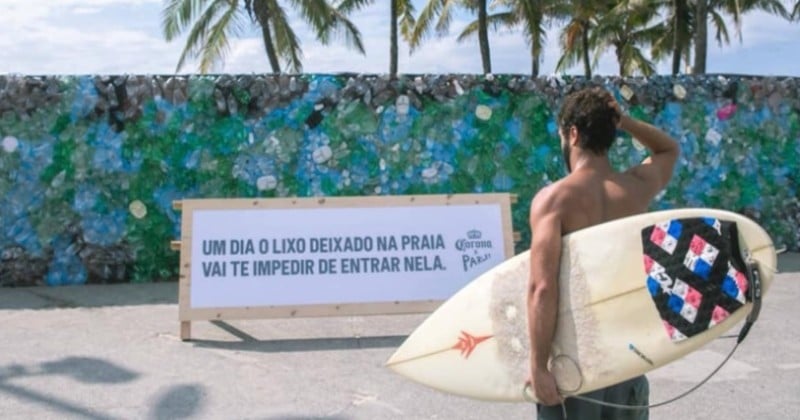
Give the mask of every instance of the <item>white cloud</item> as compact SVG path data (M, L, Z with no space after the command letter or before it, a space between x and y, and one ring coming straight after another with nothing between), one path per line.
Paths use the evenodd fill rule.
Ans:
M98 13L102 11L102 8L97 7L93 7L77 6L79 7L75 7L70 11L73 13L79 15L97 14Z

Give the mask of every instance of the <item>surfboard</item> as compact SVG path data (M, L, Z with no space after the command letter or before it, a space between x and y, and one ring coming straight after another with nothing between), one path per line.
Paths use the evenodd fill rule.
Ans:
M775 274L777 255L769 234L754 221L736 213L714 209L692 208L652 212L620 219L564 235L559 280L559 311L550 364L562 395L581 394L630 379L681 358L731 329L752 311L753 276L746 264L755 262L764 294ZM529 374L530 342L528 336L527 297L530 263L529 251L525 251L490 269L445 301L410 334L385 364L392 370L411 380L440 391L481 400L510 402L525 401L525 383Z

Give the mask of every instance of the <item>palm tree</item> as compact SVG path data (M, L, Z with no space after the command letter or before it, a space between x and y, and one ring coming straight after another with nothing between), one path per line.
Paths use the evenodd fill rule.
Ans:
M742 37L741 28L743 15L748 12L756 10L762 10L788 19L790 15L780 0L697 0L695 11L695 49L693 74L704 74L706 70L707 42L707 25L710 17L716 28L716 38L720 46L724 43L729 45L730 39L722 13L730 15L733 19L738 37L741 43Z
M415 23L414 10L414 6L411 0L391 0L390 7L390 68L389 72L391 78L396 78L398 73L398 32L402 33L405 39L409 39ZM346 15L353 11L360 9L375 2L375 0L342 0L338 5L337 10Z
M662 24L663 28L661 36L653 42L652 49L653 58L658 62L670 55L672 60L672 75L677 75L681 70L682 59L689 65L692 42L692 33L694 26L694 11L690 4L689 0L663 0L659 2L659 6L667 11L666 18Z
M793 20L795 19L800 20L800 0L797 0L795 4L791 15L791 19Z
M427 36L435 19L436 20L435 29L437 35L442 36L448 33L453 11L457 7L461 7L478 14L478 38L483 70L485 74L491 73L490 48L488 38L488 21L487 0L429 0L421 12L408 39L413 53ZM458 39L464 39L469 35L462 32Z
M597 21L600 14L611 9L616 2L607 0L594 1L590 0L571 0L564 5L569 9L569 19L561 33L561 42L562 54L556 66L556 72L562 72L581 61L584 68L584 74L587 78L591 78L593 66L589 56L593 46L590 43L590 34Z
M647 2L637 2L629 0L624 0L605 13L601 15L590 36L589 44L595 48L593 67L597 64L599 57L609 49L613 47L618 64L620 76L630 76L637 72L647 76L654 74L656 69L654 63L646 58L640 46L650 45L663 36L664 29L662 25L650 23L658 15L659 10L656 4Z
M496 28L503 26L512 28L520 25L530 50L532 64L531 74L534 78L540 74L540 64L546 39L547 20L558 13L558 5L563 4L557 0L542 0L538 1L522 0L496 0L491 4L490 9L503 8L501 12L492 14L487 17L487 27ZM457 40L462 41L479 31L480 22L476 20L467 26Z
M168 0L162 14L162 28L167 41L173 40L188 29L189 34L175 71L182 69L188 57L200 57L199 69L202 74L211 70L214 64L224 59L229 47L230 38L242 35L248 17L260 27L266 53L273 73L281 72L279 58L283 60L290 71L302 72L300 41L289 23L285 8L276 0ZM290 2L314 31L318 41L326 45L330 43L332 36L341 35L347 45L364 54L364 49L359 31L345 15L334 7L326 0L294 0Z

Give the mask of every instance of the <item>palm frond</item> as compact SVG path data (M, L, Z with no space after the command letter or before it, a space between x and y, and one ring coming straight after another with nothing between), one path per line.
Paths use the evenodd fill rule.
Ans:
M193 25L188 35L187 40L176 67L176 71L179 71L184 65L188 57L195 56L200 53L205 49L205 45L209 42L208 37L209 29L215 20L217 15L225 5L230 6L227 1L221 0L216 0L209 5Z
M348 14L361 9L367 6L374 4L376 0L341 0L337 6L336 4L336 9L341 13Z
M661 36L654 40L651 45L651 54L655 60L659 61L672 55L675 47L674 30L674 26L661 22L662 30Z
M466 26L457 38L457 42L464 42L472 36L477 34L479 27L479 23L476 19Z
M443 6L439 14L439 18L437 22L435 27L435 31L438 36L442 36L446 35L449 31L450 24L453 18L454 0L444 0Z
M594 52L592 56L591 64L591 68L594 69L599 65L599 61L602 56L611 48L611 44L606 42L607 43L595 44ZM592 42L590 40L590 45Z
M790 13L781 1L775 0L757 0L753 6L753 9L760 10L766 12L770 14L779 16L785 19L791 19L794 13ZM800 1L795 6L795 12L800 9ZM753 10L749 8L744 9L747 11Z
M724 44L730 44L730 40L726 24L722 16L717 12L711 9L709 15L710 15L715 26L716 32L715 38L718 42L719 46L721 46Z
M360 32L356 25L340 12L333 9L331 18L332 20L330 25L326 31L326 35L329 34L340 37L344 40L345 45L349 48L354 48L362 54L365 54L365 50Z
M430 0L422 10L416 21L413 30L408 40L411 48L411 53L415 50L427 36L434 18L438 15L444 4L447 0Z
M581 61L582 49L579 41L583 30L580 22L572 19L562 31L560 39L562 54L557 63L555 70L557 72L563 72L577 64Z
M568 69L573 67L579 63L582 58L579 51L571 50L564 50L558 61L556 65L555 72L559 72L564 73Z
M308 23L311 29L315 31L316 38L321 40L327 37L326 30L331 24L332 17L329 15L331 8L326 0L292 0L291 2L299 12L301 17Z
M653 75L656 71L654 62L646 58L641 49L634 45L630 45L624 49L622 54L624 63L627 70L627 75L633 75L638 70L642 75L647 77Z
M505 12L487 16L487 26L492 29L495 30L502 26L515 26L519 21L518 16L510 12ZM477 34L479 26L479 20L474 20L464 28L457 38L457 42L462 42Z
M523 33L525 34L528 43L536 49L539 46L543 45L546 35L543 35L544 31L545 15L548 7L548 3L543 1L537 4L529 1L521 1L516 3L515 11L522 26Z
M302 71L302 61L301 63L302 50L299 39L289 24L285 11L274 0L270 0L273 4L273 8L269 9L273 12L270 17L270 21L272 25L272 30L274 43L277 54L287 62L287 70L298 73Z
M224 59L229 49L229 37L242 34L242 26L239 17L239 11L237 7L229 7L210 29L206 42L202 50L200 65L200 72L207 73L213 66L217 62Z
M634 42L634 43L646 45L654 45L667 34L667 29L661 25L657 24L648 27L644 27L630 31L630 37Z
M406 41L410 42L413 31L416 24L415 11L413 4L408 0L402 0L402 7L400 7L400 12L399 29L401 34Z
M169 0L162 12L162 29L166 40L171 41L186 29L196 17L207 7L208 0Z

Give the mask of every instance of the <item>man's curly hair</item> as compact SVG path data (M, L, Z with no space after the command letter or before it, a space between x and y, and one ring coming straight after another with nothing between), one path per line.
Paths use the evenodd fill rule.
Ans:
M614 99L608 91L598 87L584 89L570 94L565 98L558 117L559 127L565 134L573 125L577 129L579 145L582 149L589 150L599 155L605 155L615 140L617 124L620 116L610 104Z

